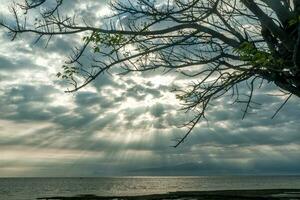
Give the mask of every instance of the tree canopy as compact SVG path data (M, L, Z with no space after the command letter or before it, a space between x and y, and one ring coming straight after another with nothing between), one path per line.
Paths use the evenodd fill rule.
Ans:
M8 29L13 41L19 34L28 33L36 34L38 42L41 38L51 38L60 35L77 35L82 38L80 47L74 47L73 54L57 75L70 83L72 87L66 92L75 92L86 86L103 74L112 69L118 68L120 74L125 74L137 71L146 71L160 69L177 72L196 81L184 88L177 89L177 97L182 100L183 109L194 112L196 116L184 125L189 128L184 136L177 141L175 147L182 143L201 119L205 117L205 112L212 102L228 94L237 102L245 104L244 118L253 103L252 99L257 85L273 82L287 98L273 116L273 118L293 94L300 98L300 0L168 0L164 1L150 0L119 0L111 1L110 5L112 9L111 15L101 19L97 22L93 23L86 19L80 19L75 16L70 16L59 8L68 0L26 0L21 4L15 4L11 10L15 20L13 24L2 20L0 24ZM240 100L240 92L239 87L241 82L247 82L248 86L247 100ZM89 65L82 61L82 57L89 53L90 61ZM31 17L31 12L39 9L39 16ZM19 9L25 11L20 14Z

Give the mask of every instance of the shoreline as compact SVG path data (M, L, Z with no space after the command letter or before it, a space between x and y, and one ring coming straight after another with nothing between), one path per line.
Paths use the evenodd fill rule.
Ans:
M53 197L46 197L36 198L39 200L172 200L170 199L179 200L256 200L300 200L300 189L257 189L259 190L253 189L255 190L228 190L206 191L191 191L173 192L162 194L141 195L137 196L98 196L90 194L74 196L70 197L57 196Z

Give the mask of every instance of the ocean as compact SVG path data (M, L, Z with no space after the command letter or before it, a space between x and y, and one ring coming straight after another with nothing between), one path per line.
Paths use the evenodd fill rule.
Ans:
M92 178L0 178L0 200L32 200L40 197L63 196L72 196L82 194L92 194L102 196L112 196L158 194L179 191L200 191L223 190L254 189L300 189L300 176L215 176L199 176L195 177L114 177Z

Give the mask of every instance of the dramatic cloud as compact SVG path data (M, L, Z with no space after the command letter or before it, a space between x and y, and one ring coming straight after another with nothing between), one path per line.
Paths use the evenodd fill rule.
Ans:
M64 93L68 86L55 75L71 53L72 47L78 45L80 37L53 37L46 49L46 37L36 43L33 35L23 35L13 42L9 41L6 30L0 28L0 152L0 176L92 176L115 175L198 175L231 174L259 174L272 173L285 174L300 173L299 165L300 137L300 106L298 98L293 97L274 120L270 118L285 99L279 96L272 96L277 89L271 83L257 91L254 100L261 103L242 121L243 104L231 104L233 100L226 97L210 106L206 121L200 122L188 139L178 148L172 148L173 140L183 135L186 131L177 127L190 120L191 114L180 110L180 103L171 90L175 87L182 86L190 81L176 73L163 74L159 70L152 72L127 74L123 76L117 75L112 71L95 80L89 87L72 94ZM62 9L75 14L80 18L88 18L87 23L101 24L101 20L96 22L98 18L110 12L105 1L74 1L68 0ZM10 20L7 9L8 1L0 0L0 11L6 20Z

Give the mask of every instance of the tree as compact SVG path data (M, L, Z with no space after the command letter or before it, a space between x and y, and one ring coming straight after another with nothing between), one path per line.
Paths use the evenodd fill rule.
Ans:
M253 103L252 99L257 83L264 84L272 81L287 97L281 107L274 113L273 118L293 94L300 98L300 0L168 0L164 1L148 0L119 0L110 2L114 13L105 19L102 25L89 24L84 20L78 20L73 16L66 16L59 8L64 4L63 0L56 0L56 5L41 9L49 0L25 0L23 4L17 4L11 8L15 19L15 24L1 22L1 25L9 29L13 41L19 34L28 33L37 34L37 41L46 36L49 41L53 36L79 34L82 38L82 47L73 49L73 54L63 67L63 72L59 72L57 76L67 80L73 87L66 92L74 92L84 87L110 69L117 68L124 74L136 71L146 71L160 68L180 73L185 76L198 80L191 85L177 90L178 97L183 101L183 109L195 112L195 117L184 125L189 129L184 136L177 141L175 148L185 140L200 119L205 118L205 113L211 102L230 93L235 102L245 103L244 118ZM240 99L239 87L241 82L247 82L249 90L246 101ZM84 65L81 61L81 57L86 54L92 55L91 65ZM34 20L29 20L30 12L40 8L40 16ZM17 14L20 8L24 11L24 15Z

